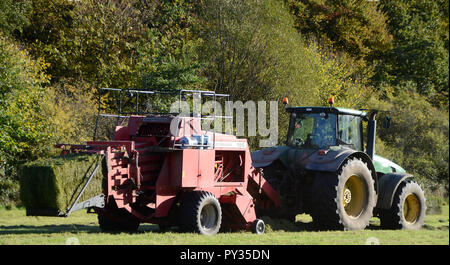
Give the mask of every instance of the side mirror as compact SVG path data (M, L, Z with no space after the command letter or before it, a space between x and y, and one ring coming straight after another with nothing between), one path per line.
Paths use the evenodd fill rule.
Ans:
M389 129L390 127L391 121L391 117L387 116L386 116L384 120L384 128Z

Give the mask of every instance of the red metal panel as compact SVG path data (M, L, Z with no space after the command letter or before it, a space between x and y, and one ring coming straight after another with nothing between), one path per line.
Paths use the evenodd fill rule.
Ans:
M249 195L242 196L238 195L237 194L235 203L239 210L243 216L243 217L247 223L251 223L256 219L256 215L253 200L253 198Z
M170 178L172 165L173 161L169 158L165 160L157 180L156 187L157 196L156 197L156 206L155 217L163 217L167 216L176 197L178 190L171 182Z
M115 140L130 140L129 126L116 126L115 130L114 139Z
M199 170L198 174L199 176L197 186L200 187L210 187L214 185L214 176L215 154L215 150L199 150Z
M199 149L185 149L173 152L167 159L171 159L171 164L172 162L170 177L172 185L176 187L193 188L198 187L199 169Z

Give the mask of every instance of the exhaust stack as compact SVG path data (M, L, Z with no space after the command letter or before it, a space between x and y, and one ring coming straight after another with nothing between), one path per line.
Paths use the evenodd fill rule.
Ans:
M375 154L375 146L376 126L376 122L375 117L378 112L379 111L373 111L370 115L368 123L367 145L367 153L372 160Z

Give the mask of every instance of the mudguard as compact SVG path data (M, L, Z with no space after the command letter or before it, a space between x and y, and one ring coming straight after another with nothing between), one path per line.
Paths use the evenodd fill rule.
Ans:
M325 155L320 154L316 151L309 156L305 159L298 161L302 164L305 169L313 171L317 171L334 172L338 170L341 166L344 161L351 155L357 153L353 150L349 149L334 149L336 150L329 149Z
M279 146L260 150L252 153L252 161L255 168L265 167L271 164L273 161L278 160L282 162L287 169L290 169L295 172L300 169L304 169L310 171L337 172L348 158L355 157L359 158L366 163L371 172L375 182L375 189L378 190L378 179L375 168L371 159L366 153L346 148L339 147L335 148L333 147L325 151L325 153L318 150L306 150L298 149L286 146Z
M286 146L277 146L268 148L256 151L252 153L251 152L252 163L253 167L258 168L265 167L269 165L274 161L278 159L287 152L290 148Z
M409 178L413 178L413 176L409 174L405 173L389 173L382 176L379 180L379 187L378 198L376 208L386 209L390 209L392 205L395 193L400 183Z

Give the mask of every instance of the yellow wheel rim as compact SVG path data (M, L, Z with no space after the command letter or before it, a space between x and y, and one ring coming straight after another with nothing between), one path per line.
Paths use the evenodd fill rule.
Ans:
M344 188L342 196L343 196L343 200L344 208L347 214L351 217L356 218L360 216L364 209L366 204L367 193L367 189L365 183L362 178L356 175L352 175L346 182Z
M419 216L420 212L420 204L418 199L416 195L414 194L409 194L406 198L404 203L403 210L404 217L407 223L415 223L417 220Z

